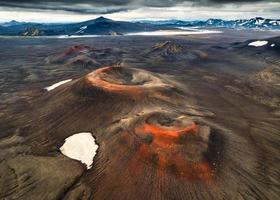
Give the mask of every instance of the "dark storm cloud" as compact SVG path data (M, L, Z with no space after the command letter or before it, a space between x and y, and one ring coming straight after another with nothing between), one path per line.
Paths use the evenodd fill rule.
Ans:
M34 3L35 1L31 3L23 3L9 2L4 2L0 1L0 7L4 7L3 11L6 8L10 10L24 8L22 9L41 10L64 11L81 13L90 14L88 13L97 14L106 14L118 12L127 10L128 9L124 6L111 6L102 5L104 6L94 5L81 5L84 4L79 2L79 4L75 3L71 4L67 3L55 2L46 2L43 4L38 2Z
M279 2L280 0L43 0L6 0L2 1L0 0L0 7L17 8L37 9L58 10L85 13L103 14L123 11L125 10L138 8L143 6L158 7L169 7L178 4L187 2L191 3L195 6L204 5L212 6L221 5L229 3L240 4L240 3L269 2Z
M277 0L144 0L140 1L135 0L134 2L141 2L143 6L144 5L149 6L161 7L172 6L180 3L189 2L193 3L196 5L215 5L231 3L237 3L237 4L241 3L245 3L262 2L268 2L279 1Z

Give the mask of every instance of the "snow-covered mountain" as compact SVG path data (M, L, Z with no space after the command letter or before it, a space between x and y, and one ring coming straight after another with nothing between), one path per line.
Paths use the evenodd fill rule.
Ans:
M215 27L236 28L250 28L271 29L280 29L280 19L267 19L259 17L255 17L257 18L248 19L228 20L217 19L199 20L190 21L176 20L151 21L147 20L142 20L139 22L146 23L155 24L163 26L169 26L176 27L180 26L187 27Z
M211 26L216 26L232 28L257 28L276 29L280 29L280 20L268 19L258 17L247 20L231 20L227 21L219 19L210 19L206 21L206 25Z

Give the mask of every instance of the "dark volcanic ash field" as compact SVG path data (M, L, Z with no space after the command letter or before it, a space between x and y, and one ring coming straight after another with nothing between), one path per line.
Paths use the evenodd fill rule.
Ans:
M28 200L55 199L141 200L148 199L193 199L205 200L234 199L280 199L280 166L280 39L279 32L259 31L244 31L224 30L225 33L178 36L112 36L89 38L22 38L8 37L0 39L0 175L0 199L24 199ZM72 159L62 154L61 150L66 138L84 132L93 134L98 148L89 168L78 160ZM267 41L266 45L258 47L247 45L258 40ZM48 87L61 81L66 81L58 87Z

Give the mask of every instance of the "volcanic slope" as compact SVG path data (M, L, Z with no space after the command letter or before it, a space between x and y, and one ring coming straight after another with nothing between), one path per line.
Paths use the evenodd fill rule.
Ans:
M28 115L33 120L26 120L24 125L12 136L0 142L2 162L0 166L6 172L1 179L1 188L5 188L0 194L0 198L11 199L35 199L39 196L46 199L233 199L237 197L249 198L270 199L277 198L277 192L273 185L268 191L266 182L259 182L266 177L262 170L263 163L259 162L258 150L250 138L216 123L212 120L215 114L206 109L195 100L194 96L196 89L183 84L170 77L134 68L114 67L108 66L96 70L80 78L66 83L50 91L45 91L43 95L34 101L34 106ZM91 169L87 171L85 166L79 162L63 156L59 150L67 137L80 132L90 132L95 137L99 147Z

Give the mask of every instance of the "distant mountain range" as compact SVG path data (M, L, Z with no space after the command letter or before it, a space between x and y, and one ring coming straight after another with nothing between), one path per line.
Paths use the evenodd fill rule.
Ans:
M230 20L214 19L209 19L204 21L200 20L189 21L175 20L170 20L156 21L146 20L136 21L138 22L147 23L151 24L168 26L175 27L181 27L179 26L186 27L213 27L234 28L250 28L271 29L280 29L280 19L267 19L259 17L255 17L257 18L247 19Z
M13 21L1 24L0 25L0 35L10 35L15 36L19 35L26 36L37 36L44 35L48 36L59 35L119 35L132 32L151 31L162 29L166 29L160 25L146 23L136 22L132 22L116 21L102 17L100 17L93 20L78 23L62 24L51 24L37 23L19 22ZM169 26L165 28L170 28Z
M266 29L276 29L280 30L280 20L266 19L258 17L247 20L231 20L211 19L204 21L195 20L195 21L170 20L160 21L152 21L146 20L130 22L116 21L102 17L100 17L93 20L78 23L60 24L35 23L27 22L20 22L14 21L7 22L0 24L0 35L23 36L37 36L44 35L48 36L57 35L120 35L128 33L147 31L151 31L173 29L182 29L191 27L206 28L240 28L245 29L249 28Z

